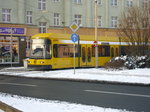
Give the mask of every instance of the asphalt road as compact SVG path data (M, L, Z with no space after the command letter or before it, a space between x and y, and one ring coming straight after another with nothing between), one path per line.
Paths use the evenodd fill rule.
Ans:
M4 76L0 76L0 92L9 93L18 95L25 96L40 98L51 100L57 100L83 104L92 105L109 108L122 109L126 109L130 111L135 111L140 112L138 111L150 112L150 87L146 86L142 86L124 85L110 84L94 83L82 82L70 81L50 80L43 80L37 79L21 78Z

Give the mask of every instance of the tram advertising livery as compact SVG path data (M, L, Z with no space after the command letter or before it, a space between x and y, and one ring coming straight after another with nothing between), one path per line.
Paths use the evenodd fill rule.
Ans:
M31 51L30 58L25 60L27 61L27 65L29 68L44 69L55 69L70 68L74 67L74 63L73 58L74 50L73 45L74 43L70 40L70 36L72 35L66 34L47 33L43 33L41 34L37 34L33 36L32 35ZM80 35L80 41L75 43L75 53L76 57L75 59L76 63L76 67L94 67L95 65L95 53L94 36L86 35ZM98 66L102 66L112 58L112 57L120 55L119 54L119 45L118 38L116 37L107 38L105 37L97 37L99 38L98 43Z

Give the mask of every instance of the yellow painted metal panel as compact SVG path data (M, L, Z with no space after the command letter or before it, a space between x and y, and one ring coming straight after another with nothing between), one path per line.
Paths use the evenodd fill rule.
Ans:
M41 34L37 34L33 36L32 35L32 39L40 39L44 38L49 39L53 39L66 40L70 40L70 38L71 34L66 34L52 33L39 33ZM114 42L119 42L119 41L118 37L114 37L102 36L98 36L98 41ZM93 35L79 35L81 41L95 41L95 36Z
M63 58L55 58L53 55L53 49L52 52L52 58L50 59L31 59L27 60L30 62L27 64L32 65L52 65L53 70L54 69L65 68L72 68L74 65L73 57ZM33 36L32 35L32 39L50 39L52 43L52 48L54 44L74 44L72 43L66 43L62 40L70 40L70 38L71 34L65 34L49 33L40 33L42 34L37 34ZM80 67L94 67L95 65L95 57L92 57L92 51L90 51L91 53L91 58L89 62L88 58L89 60L88 53L89 53L88 49L92 50L92 47L93 43L83 44L85 43L80 43L81 47L81 52L80 63ZM98 37L99 39L99 41L112 42L119 42L118 38L116 37L109 37L105 36L103 37ZM80 35L80 41L94 41L95 39L95 37L91 35ZM112 58L110 57L100 57L98 58L99 62L99 66L102 66ZM82 58L83 50L82 52L82 47L85 47L85 62L83 62ZM110 45L110 50L112 46L114 49L115 47L115 49L119 47L118 45ZM80 58L76 57L76 66L77 68L79 63L78 59Z

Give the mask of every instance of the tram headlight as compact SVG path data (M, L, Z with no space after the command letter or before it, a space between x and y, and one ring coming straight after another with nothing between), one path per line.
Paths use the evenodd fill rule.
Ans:
M45 62L42 61L39 63L43 64Z

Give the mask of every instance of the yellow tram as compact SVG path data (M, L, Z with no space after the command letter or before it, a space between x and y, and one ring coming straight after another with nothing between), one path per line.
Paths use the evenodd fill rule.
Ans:
M47 33L43 33L41 34L37 34L33 36L32 35L31 41L32 39L31 48L31 54L29 59L27 59L27 63L29 68L46 69L55 69L70 68L74 67L73 53L74 53L73 45L74 43L70 40L71 34L67 34ZM75 53L76 57L75 59L76 63L76 67L94 67L95 65L95 51L94 42L95 38L94 35L79 35L79 41L75 43ZM117 37L98 37L98 66L102 66L112 58L112 57L120 55L119 54L119 41Z

